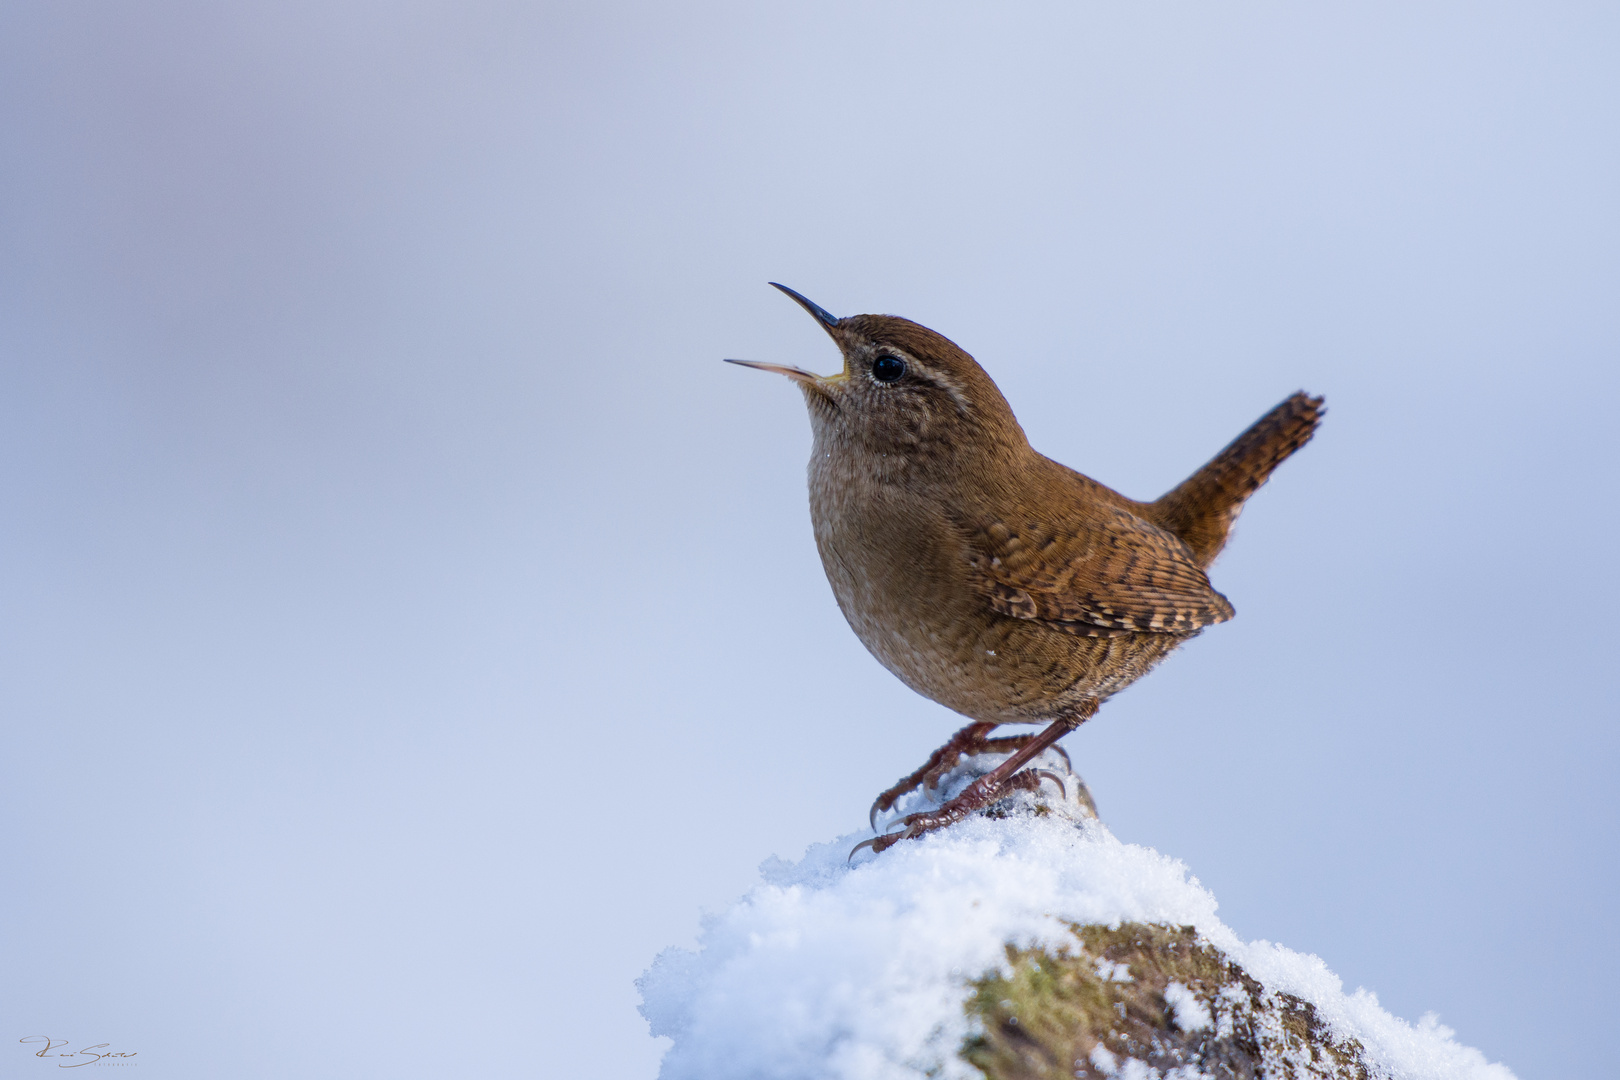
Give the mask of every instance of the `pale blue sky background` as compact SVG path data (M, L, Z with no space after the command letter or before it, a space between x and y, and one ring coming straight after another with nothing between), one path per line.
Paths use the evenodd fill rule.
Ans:
M44 1075L15 1039L40 1033L138 1051L144 1078L653 1076L660 1050L635 1012L635 975L753 881L756 863L856 827L871 799L960 723L883 672L841 622L815 556L802 486L809 427L788 384L719 363L727 355L834 368L831 345L766 279L789 283L836 313L895 311L939 329L975 354L1000 383L1039 449L1137 497L1158 495L1295 388L1328 395L1324 432L1254 500L1213 579L1239 609L1066 742L1117 834L1187 860L1238 932L1310 951L1404 1017L1429 1011L1525 1079L1607 1075L1620 865L1615 529L1620 268L1620 10L1601 3L1287 3L718 5L321 3L44 3L0 9L0 704L5 740L0 1076Z

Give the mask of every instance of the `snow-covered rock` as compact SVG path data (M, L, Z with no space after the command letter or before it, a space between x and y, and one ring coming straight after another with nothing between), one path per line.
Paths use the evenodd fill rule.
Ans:
M1430 1015L1414 1025L1388 1014L1365 989L1348 994L1320 959L1270 943L1242 941L1216 917L1216 899L1176 860L1117 840L1096 817L1083 784L1071 774L1063 797L1049 781L1040 795L1021 794L943 831L846 861L862 833L813 847L795 864L772 858L761 867L763 881L729 909L705 919L698 951L666 949L639 982L651 1031L674 1040L663 1061L661 1080L744 1078L890 1080L917 1078L1107 1077L1129 1080L1247 1077L1441 1078L1511 1080L1512 1073L1458 1042ZM999 760L988 756L966 762L944 785L948 796ZM1066 763L1049 756L1040 766L1067 774ZM901 805L908 811L924 805L916 794Z

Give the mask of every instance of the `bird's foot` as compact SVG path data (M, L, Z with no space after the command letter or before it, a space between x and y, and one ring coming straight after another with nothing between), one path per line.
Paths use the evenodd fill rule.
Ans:
M1055 783L1067 799L1067 787L1062 777L1047 769L1024 769L997 781L993 772L973 782L956 797L935 810L910 814L893 823L904 828L864 841L851 851L850 858L864 848L869 847L878 854L901 840L916 838L936 829L956 823L978 810L993 804L1017 791L1038 791L1044 779Z
M878 814L891 810L900 797L920 787L930 794L939 787L940 780L953 770L962 758L984 753L1012 754L1027 747L1040 733L991 738L987 735L997 725L977 722L960 730L945 744L933 752L922 766L879 795L869 811L869 822L875 831ZM1050 748L1062 757L1066 768L1072 773L1072 764L1063 748L1054 744Z
M1084 701L1055 719L1038 734L991 741L984 736L994 725L980 722L963 729L930 758L929 763L896 786L900 792L886 792L873 807L873 819L879 810L891 806L899 795L924 782L928 774L949 758L953 763L965 753L992 748L992 743L1017 748L1001 763L972 781L964 790L936 810L909 814L899 820L899 832L888 832L864 842L851 851L850 858L867 846L879 853L898 842L954 823L1017 790L1036 791L1044 779L1054 780L1063 792L1064 803L1070 803L1066 781L1055 773L1032 766L1034 760L1096 712L1096 701ZM1071 810L1091 820L1096 818L1095 808L1082 780L1073 773L1066 754L1059 750L1065 770L1080 788Z
M872 805L869 814L869 822L875 831L877 816L891 810L900 797L923 785L930 791L937 785L938 779L953 768L961 758L979 752L978 748L988 741L986 736L997 725L981 722L975 722L956 732L947 742L932 753L922 766L880 794Z

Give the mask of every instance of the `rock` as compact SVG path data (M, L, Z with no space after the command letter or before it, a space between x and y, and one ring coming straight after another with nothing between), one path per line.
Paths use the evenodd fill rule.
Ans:
M1061 1077L1099 1078L1161 1075L1173 1079L1277 1077L1367 1080L1372 1074L1358 1039L1337 1037L1312 1004L1292 994L1270 991L1217 949L1199 940L1195 928L1126 923L1116 927L1071 925L1077 944L1052 950L1007 948L1007 970L976 979L965 1009L979 1022L979 1033L967 1038L961 1056L991 1080L1030 1080Z
M1385 1012L1366 990L1349 994L1320 960L1265 942L1244 943L1215 916L1216 900L1174 859L1117 840L1099 820L1086 787L1058 755L1048 755L1038 765L1064 776L1063 792L1050 782L919 840L847 859L864 832L812 847L798 864L772 859L761 866L763 881L728 910L706 917L697 950L667 949L638 983L652 1033L672 1039L659 1075L665 1080L748 1078L871 1080L1068 1077L1155 1080L1287 1078L1512 1080L1512 1073L1458 1042L1430 1016L1414 1026ZM942 800L1002 760L989 754L963 763L942 785ZM929 804L916 793L901 804L905 813Z

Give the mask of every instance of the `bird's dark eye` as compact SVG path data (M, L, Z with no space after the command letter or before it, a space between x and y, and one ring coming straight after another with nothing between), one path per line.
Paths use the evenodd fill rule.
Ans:
M906 363L898 357L888 354L880 355L873 363L871 376L879 382L887 384L896 382L903 377L906 371Z

